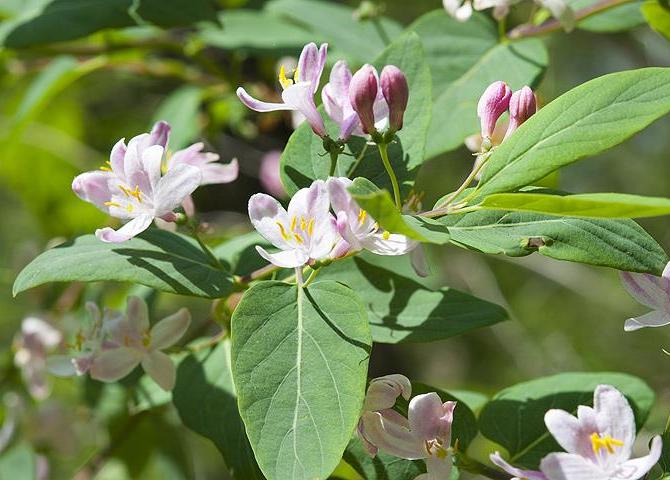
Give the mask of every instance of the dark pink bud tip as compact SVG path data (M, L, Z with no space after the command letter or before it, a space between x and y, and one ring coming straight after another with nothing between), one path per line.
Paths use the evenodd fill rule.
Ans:
M349 89L349 96L351 105L358 115L364 132L370 134L375 131L374 105L379 88L376 70L370 65L365 64L361 69L356 72L352 78Z
M479 101L477 111L481 124L481 132L483 137L491 137L495 128L496 123L500 117L508 108L512 94L512 92L505 82L497 81L488 86Z
M389 108L389 126L392 131L397 131L401 129L403 125L403 116L408 104L409 92L407 80L403 72L397 67L393 65L388 65L382 70L380 80L382 92Z
M516 129L533 115L537 110L537 103L535 95L529 86L524 86L521 90L515 91L511 97L509 105L510 117L510 122L506 133L505 138L509 137Z

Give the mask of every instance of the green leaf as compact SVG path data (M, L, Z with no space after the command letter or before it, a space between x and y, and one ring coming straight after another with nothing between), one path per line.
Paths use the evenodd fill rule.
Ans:
M396 22L387 18L381 18L379 27L370 21L357 21L354 17L353 9L347 6L329 2L316 0L273 0L266 5L266 10L274 14L280 15L310 31L312 35L329 43L331 47L346 55L350 61L365 63L379 55L386 46L385 36L391 39L397 38L402 33L402 27Z
M360 256L337 262L321 270L318 278L340 281L360 294L366 306L373 340L380 343L400 343L437 341L455 336L474 329L492 325L504 320L506 316L505 310L499 306L453 289L443 288L435 291L423 286L411 279L389 270L373 265Z
M397 209L388 191L379 189L371 182L364 178L360 177L355 179L353 183L348 189L350 193L360 207L364 210L384 229L392 233L402 234L414 240L439 244L446 244L449 240L449 234L439 222L431 219L401 214Z
M7 479L36 480L36 457L35 453L30 445L26 443L21 443L3 452L0 456L0 478Z
M634 195L614 193L601 193L566 195L565 196L540 193L504 193L487 196L478 206L483 209L533 212L564 216L600 218L633 218L650 217L670 214L670 199L657 197L647 197Z
M246 49L253 51L283 52L296 54L307 43L320 40L311 33L279 15L264 11L256 10L237 9L223 12L218 16L224 27L208 26L202 29L199 36L206 44L223 49L234 50Z
M196 242L185 236L157 229L150 229L135 238L120 244L102 242L92 235L83 236L42 253L20 272L14 284L13 295L48 282L93 281L113 281L137 283L165 292L209 298L217 298L225 296L233 290L232 279L229 273L213 267L209 262L209 258L201 251Z
M255 461L237 406L237 400L230 367L230 340L225 340L214 348L192 353L180 362L177 371L177 380L173 395L173 400L182 421L188 428L210 439L217 447L223 456L230 473L235 478L241 480L260 480L264 478Z
M537 468L542 457L551 452L561 450L544 425L544 416L547 410L555 408L575 414L579 405L593 405L593 391L599 384L609 384L620 390L628 399L635 413L636 423L639 430L646 420L655 398L654 393L646 383L636 377L624 374L600 372L601 373L565 373L526 382L507 388L496 394L481 412L479 419L480 430L485 437L501 445L509 452L510 462L516 466L533 469Z
M432 119L426 145L426 157L432 157L460 146L466 137L479 131L479 123L476 111L477 102L487 86L494 81L505 80L514 90L526 85L533 85L543 72L548 62L547 52L542 42L534 38L508 44L499 44L496 25L487 16L475 13L467 23L458 22L441 9L422 16L408 28L419 35L424 45L433 80L433 90Z
M352 439L344 453L343 459L365 480L413 480L421 474L426 472L426 468L425 463L421 460L407 460L387 454L380 450L373 459L369 455L358 438Z
M393 64L402 69L407 77L411 92L402 130L397 133L397 141L389 145L389 158L404 192L411 188L419 165L423 162L426 133L430 119L426 113L429 109L431 100L430 73L424 59L421 43L415 34L411 33L402 36L390 45L373 63L378 69L387 64ZM291 136L282 154L281 161L281 179L288 193L292 195L299 189L309 186L315 179L324 179L328 177L330 161L324 150L321 139L313 133L309 125L303 124ZM367 145L365 139L353 136L348 143L346 153L351 155L341 155L338 160L336 176L365 177L380 187L391 189L390 182L376 147ZM333 122L329 120L321 107L322 114L331 137L337 138L339 131Z
M536 252L551 258L608 267L626 271L650 273L660 275L668 261L667 256L660 245L637 224L631 220L592 219L550 216L527 212L511 212L499 210L474 212L442 217L439 221L448 227L452 243L466 248L488 254L502 254L513 257L524 256Z
M661 456L659 459L657 466L661 469L663 475L670 474L670 431L669 426L670 424L666 424L666 428L662 435L663 446ZM659 480L665 480L668 478L665 476Z
M186 25L205 20L216 21L216 11L211 0L52 0L44 3L43 8L35 9L15 23L8 29L3 29L4 37L3 45L10 48L22 48L80 38L104 29L129 27L147 21L159 26L170 27Z
M371 339L364 306L353 291L341 284L331 281L319 281L304 289L280 282L266 281L254 285L245 294L232 317L232 371L238 394L238 404L254 453L263 473L271 480L296 479L324 479L333 471L339 462L356 426L364 398Z
M501 145L495 149L484 169L479 191L480 195L511 191L530 184L556 170L585 157L594 155L622 142L670 110L670 68L645 68L606 75L585 83L560 96L535 114Z
M647 1L641 6L641 11L650 27L663 36L668 40L670 40L670 11L658 2L656 1Z
M200 132L200 127L198 119L199 109L202 99L203 92L202 88L190 85L186 85L175 90L160 104L154 115L153 123L160 120L166 121L171 125L172 129L170 134L169 143L170 150L175 151L184 148L198 136Z
M258 269L268 264L258 253L255 247L259 245L265 248L273 246L255 231L244 234L235 236L229 240L222 243L212 250L219 260L223 262L227 269L237 275L246 275L257 269Z

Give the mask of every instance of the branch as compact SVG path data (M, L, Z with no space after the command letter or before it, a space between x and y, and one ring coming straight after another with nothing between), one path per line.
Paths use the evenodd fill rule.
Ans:
M535 25L525 24L517 27L510 31L507 36L511 39L518 39L543 35L549 33L562 29L561 23L556 19L552 18L539 25ZM575 20L578 22L589 17L621 5L635 1L636 0L601 0L593 4L575 12Z

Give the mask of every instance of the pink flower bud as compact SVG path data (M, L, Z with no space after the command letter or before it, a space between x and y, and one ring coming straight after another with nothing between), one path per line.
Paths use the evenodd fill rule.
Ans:
M489 85L481 97L478 104L477 111L481 124L481 133L484 138L490 138L494 131L496 123L499 118L508 108L512 92L505 82L498 81Z
M514 92L509 102L510 122L504 139L506 139L523 123L537 111L537 104L535 95L531 89L527 86L525 86L520 90Z
M351 81L349 91L349 96L351 105L358 115L364 132L368 134L375 132L375 125L374 106L377 96L379 88L379 84L375 68L370 65L366 64L354 74Z
M381 73L380 80L382 92L389 108L389 123L390 129L394 132L401 129L403 125L403 118L408 102L409 92L407 80L403 72L397 67L393 65L386 65Z

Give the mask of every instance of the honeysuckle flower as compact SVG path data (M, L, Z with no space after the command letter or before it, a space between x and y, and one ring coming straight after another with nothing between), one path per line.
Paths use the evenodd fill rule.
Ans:
M461 22L465 22L471 17L473 12L473 8L471 0L443 0L443 5L448 14L457 20Z
M499 452L496 452L490 455L491 462L506 472L513 476L512 480L547 480L547 478L541 471L519 469L511 465L503 459Z
M349 87L349 102L359 118L361 129L364 134L371 134L377 131L385 130L388 125L389 119L388 117L389 113L388 105L381 88L379 77L377 71L373 66L366 64L357 71L351 79Z
M241 101L249 108L255 111L264 112L284 110L297 111L303 114L314 132L321 137L325 137L327 134L323 120L316 107L314 97L319 85L321 75L325 66L327 51L327 44L322 44L318 49L315 43L311 43L304 46L299 59L298 65L291 78L287 77L285 68L280 68L279 81L283 89L282 96L283 103L273 103L261 101L251 97L242 86L237 89L237 94Z
M161 175L161 170L165 146L159 142L167 141L166 124L160 121L151 133L138 135L125 144L124 139L119 140L111 151L109 163L99 171L86 172L73 179L72 189L80 198L93 204L103 211L114 217L128 222L116 231L109 227L96 230L96 236L103 241L116 243L126 241L147 229L156 217L170 222L176 218L174 211L199 185L202 179L202 174L200 168L185 164L179 164L169 169L165 175Z
M322 101L326 112L332 120L340 126L339 139L346 140L353 134L360 136L365 135L363 134L358 116L351 104L349 97L349 90L352 78L352 74L346 62L340 59L333 67L331 71L329 81L322 90Z
M449 478L453 463L450 448L453 414L456 403L451 401L443 403L436 392L414 396L409 403L408 418L404 417L390 407L363 411L357 432L367 446L369 453L375 454L377 449L398 457L411 460L424 459L428 473L417 476L417 480L441 480ZM381 394L373 390L373 399L370 403L375 407L384 407L401 395L409 397L409 390L396 379L386 378L381 389Z
M331 177L326 182L331 204L336 216L337 231L342 237L332 255L342 256L350 252L366 249L378 255L402 255L416 248L419 243L399 234L393 234L380 228L376 221L365 210L361 209L346 189L354 182L345 177Z
M281 152L276 150L268 152L262 157L259 172L259 179L264 190L274 197L285 198L287 195L280 178L280 162Z
M316 180L310 187L299 190L290 201L286 211L274 197L261 193L253 195L250 199L248 208L250 219L255 229L267 240L281 250L276 253L270 253L260 246L255 247L262 257L277 266L285 268L295 268L327 258L338 239L335 220L329 211L330 207L328 194L325 183L321 180Z
M169 391L174 387L176 378L176 369L170 357L162 351L176 343L186 331L190 323L190 313L184 308L158 322L152 327L150 326L148 308L144 300L138 297L129 297L126 315L113 317L106 326L109 337L105 341L102 351L95 355L89 371L91 378L107 382L114 382L126 376L136 367L141 364L144 370L162 389Z
M49 396L50 388L47 379L47 356L49 352L59 345L62 340L62 334L55 328L40 318L34 317L27 317L22 322L20 331L14 342L15 353L14 358L15 365L20 369L23 380L30 393L35 399L43 400Z
M380 83L382 92L388 106L389 114L389 127L392 132L402 129L404 113L407 107L409 96L409 89L407 80L403 72L397 67L393 65L386 65L382 70L380 77Z
M509 124L503 141L509 137L517 128L537 112L537 103L535 95L530 87L524 86L523 88L513 93L509 102Z
M634 331L646 327L660 327L670 324L670 263L668 263L660 277L649 274L626 272L620 274L624 286L631 296L640 303L652 309L652 311L641 316L628 319L624 325L624 331Z
M230 163L226 164L219 163L219 155L211 152L203 152L204 145L201 141L183 149L175 152L167 157L167 172L180 165L190 165L198 168L201 172L201 178L200 185L221 184L229 183L237 179L239 172L239 167L237 159L233 159Z
M631 460L632 452L636 434L635 420L633 411L625 397L614 387L607 385L599 385L594 392L594 407L579 406L576 417L565 411L554 409L547 412L545 416L545 422L549 431L566 452L552 453L542 459L540 468L549 480L637 480L642 478L657 462L661 455L662 445L661 437L657 436L652 439L650 453L646 456Z
M477 113L480 119L481 127L481 134L484 140L489 139L492 137L496 124L501 115L507 111L512 93L512 92L505 82L497 81L487 87L480 99L477 108Z

